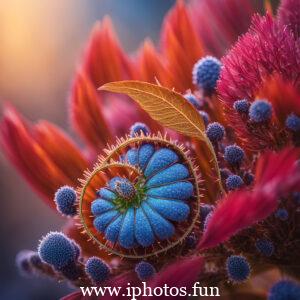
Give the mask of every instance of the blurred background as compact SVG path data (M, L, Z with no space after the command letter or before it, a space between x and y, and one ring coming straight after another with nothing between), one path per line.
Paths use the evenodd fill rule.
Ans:
M104 15L110 14L124 49L131 52L137 48L146 36L150 36L154 41L158 40L159 31L164 14L174 4L175 0L66 0L0 0L0 112L4 102L9 101L30 120L46 119L68 130L68 123L66 101L73 74L82 53L85 42L88 38L92 27L96 20L102 19ZM45 205L31 190L15 171L0 152L0 186L2 197L0 233L1 239L0 299L5 300L11 299L16 300L57 299L71 290L63 284L60 285L47 279L28 279L20 277L15 267L15 255L21 249L36 249L38 241L42 235L52 230L59 230L63 220Z

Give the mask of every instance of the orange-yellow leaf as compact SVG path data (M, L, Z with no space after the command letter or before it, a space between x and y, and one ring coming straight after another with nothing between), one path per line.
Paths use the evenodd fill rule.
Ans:
M181 95L167 88L153 84L139 81L121 81L115 82L108 83L99 88L103 90L125 94L134 99L152 118L160 123L164 126L191 137L195 137L205 141L206 138L205 133L205 126L201 117L195 108Z

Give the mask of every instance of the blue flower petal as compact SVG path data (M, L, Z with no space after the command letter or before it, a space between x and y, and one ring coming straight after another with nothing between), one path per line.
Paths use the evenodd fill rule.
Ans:
M135 237L137 241L141 246L146 247L147 247L154 243L155 240L153 232L149 222L142 209L138 208L136 211L135 220Z
M164 148L157 150L153 155L148 163L144 173L146 177L148 177L152 175L158 171L164 168L172 163L176 162L179 158L177 154L174 151L167 148Z
M125 217L124 217L122 225L119 236L119 242L121 246L128 249L133 248L135 243L134 238L134 210L133 208L129 208L126 213Z
M130 151L129 149L127 153L126 157L127 155L127 160L129 164L133 165L137 165L138 163L138 150L136 149L130 149Z
M105 229L110 222L119 214L118 211L114 210L112 210L107 212L106 212L96 218L95 219L93 223L95 228L100 232L104 232Z
M142 207L144 211L147 216L152 228L153 228L155 234L160 240L164 240L169 238L174 234L175 230L173 225L152 209L151 209L149 205L144 201L142 204Z
M145 168L149 160L153 154L155 150L154 146L151 144L143 144L139 149L138 159L139 161L139 166L143 169Z
M123 178L118 176L114 177L108 182L109 189L110 188L113 190L115 190L115 183L120 180L123 180Z
M112 202L102 199L96 199L96 200L92 202L91 207L91 211L93 215L100 215L105 212L114 208L115 208L115 206Z
M189 177L189 170L184 165L176 163L168 168L163 170L155 175L149 179L146 185L149 188L155 186L163 185L167 183L175 182L176 181L185 179Z
M116 199L116 197L117 197L115 193L110 190L106 188L101 188L97 193L100 197L106 200L112 201Z
M123 216L121 215L111 223L108 226L105 231L105 235L106 239L112 242L116 242L116 241L118 238L119 232L122 224Z
M181 181L183 182L178 182L163 186L149 189L147 193L148 196L151 196L159 198L165 198L172 199L185 200L189 198L193 195L193 184L187 181Z
M170 200L153 198L149 198L148 197L147 202L150 206L150 207L156 211L165 218L166 218L172 221L180 222L186 220L190 212L190 209L188 205L182 201L178 200Z

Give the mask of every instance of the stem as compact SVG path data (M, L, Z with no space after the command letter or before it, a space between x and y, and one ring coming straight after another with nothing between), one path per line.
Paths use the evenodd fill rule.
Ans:
M222 181L220 171L216 154L214 150L214 148L212 144L208 138L206 136L204 140L212 156L213 162L213 168L215 169L216 173L216 174L218 178L217 180L221 196L222 195L224 195L226 193L222 185ZM201 136L201 139L203 139L203 136Z

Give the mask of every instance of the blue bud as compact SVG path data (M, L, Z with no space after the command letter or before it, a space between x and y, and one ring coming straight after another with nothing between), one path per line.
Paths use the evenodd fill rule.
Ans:
M248 172L244 174L244 178L243 178L246 185L251 185L253 183L254 179L254 175L252 173Z
M17 255L15 260L16 264L17 267L21 275L26 276L31 276L33 272L33 270L30 261L31 257L34 253L33 251L27 250L21 250Z
M213 215L214 211L211 211L206 217L204 220L203 227L203 231L204 231L206 230L211 219Z
M76 209L75 205L76 199L76 193L74 189L72 187L68 186L63 186L57 190L54 200L56 204L57 208L58 211L62 214L68 216L74 216L76 213Z
M150 130L148 126L143 123L137 122L131 126L130 131L130 137L134 137L138 135L145 134L143 135L148 135L150 134Z
M289 215L287 210L285 209L279 209L275 212L275 216L279 219L283 221L286 221L288 219Z
M184 95L184 98L189 102L198 110L202 109L201 108L201 107L198 100L197 99L193 94L189 93L188 93Z
M222 180L226 180L227 179L229 175L231 175L230 169L229 171L227 168L223 168L219 170L221 171L220 172Z
M300 192L294 192L293 194L292 192L292 197L294 201L297 205L300 205Z
M294 113L291 113L287 118L285 122L285 126L290 130L294 132L299 132L300 130L300 117L296 116Z
M135 272L137 273L138 278L142 281L148 280L149 278L153 277L153 276L156 272L156 271L152 264L151 264L147 262L142 261L137 264L136 264L135 268Z
M51 265L56 268L61 268L65 266L70 262L75 261L75 257L76 253L72 241L68 238L62 233L58 232L51 232L45 236L40 243L38 248L38 252L41 259L45 262Z
M244 183L241 177L237 175L230 175L226 180L226 186L228 190L235 190L241 188L244 184Z
M274 251L274 246L272 242L266 239L258 239L255 244L257 250L262 254L268 257L273 255Z
M250 274L250 266L248 262L245 257L241 256L233 255L227 259L226 264L227 273L230 280L234 282L242 282L248 279L248 278Z
M221 62L217 59L214 57L210 56L206 56L198 61L194 66L193 71L193 83L197 85L198 85L198 87L203 89L206 93L210 93L214 91L216 87L217 81L219 79L221 68Z
M206 133L207 137L209 138L211 142L220 142L223 138L225 133L225 129L224 128L221 124L217 122L213 122L207 126Z
M129 200L134 198L136 194L136 191L134 185L127 179L125 178L124 178L117 180L115 183L115 189L116 191L122 198L127 199Z
M247 114L249 110L250 104L250 102L245 99L241 100L238 100L234 102L233 106L236 111L241 114Z
M200 221L203 222L204 222L204 221L209 213L213 211L214 207L213 205L205 204L201 205L200 206Z
M86 274L90 277L93 282L97 284L102 282L108 279L110 275L110 269L108 265L103 261L100 259L96 257L92 257L87 260L85 267Z
M205 125L206 127L210 121L210 117L209 117L208 113L202 110L200 110L199 113L202 118L203 118L203 121Z
M270 120L272 116L272 104L265 100L255 100L251 105L249 111L249 117L251 121L255 123L259 123L266 122Z
M300 285L296 282L289 280L281 280L274 284L269 291L268 300L295 300L300 299Z
M242 162L244 158L245 154L242 148L236 145L230 145L225 148L224 154L224 158L227 163L234 166L239 166Z

